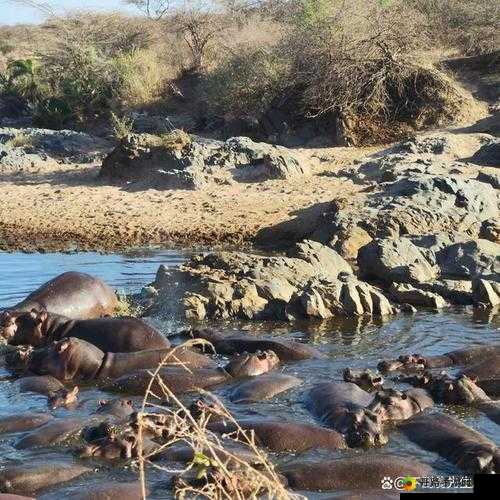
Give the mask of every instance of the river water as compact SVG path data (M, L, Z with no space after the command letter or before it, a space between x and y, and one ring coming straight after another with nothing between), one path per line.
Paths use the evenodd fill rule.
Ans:
M281 369L304 380L303 385L269 401L257 404L227 404L237 416L249 412L301 420L312 423L314 419L302 405L302 394L312 384L329 380L340 380L343 369L347 366L355 368L375 367L380 359L394 357L402 353L416 352L428 355L438 354L470 345L500 343L500 320L486 315L474 315L471 309L455 309L438 312L423 311L413 315L403 315L381 321L355 320L336 321L318 324L246 323L233 323L216 326L225 329L277 335L311 343L330 356L327 360L310 360L287 365ZM103 255L95 253L43 254L0 253L0 308L15 304L39 285L58 274L70 270L82 271L101 277L121 293L135 292L153 279L159 263L172 267L183 261L188 254L177 251L147 251L123 255L113 254ZM408 458L416 458L433 466L437 475L458 474L458 470L436 455L422 450L394 431L390 435L390 440L383 450L330 452L309 451L301 458L314 460L351 453L392 453ZM106 479L132 480L137 476L133 466L120 464L111 467L109 463L86 460L96 473L76 480L66 486L47 491L41 498L69 498L86 485ZM20 394L6 370L0 367L0 417L30 411L47 411L46 398L27 394ZM50 449L21 451L14 447L18 435L0 436L0 468L8 464L39 460L77 460L69 447L56 446ZM496 442L500 442L499 427L479 413L459 407L438 408L433 411L443 411L452 413ZM54 413L58 417L91 415L95 407L95 401L108 395L90 387L81 394L81 403L77 410L58 409ZM150 471L147 476L153 490L150 498L170 498L165 485L169 475L156 471ZM169 336L182 326L167 322L158 325ZM275 455L276 463L289 463L299 457L287 455ZM307 493L308 498L320 498L325 495ZM225 388L214 391L224 399Z

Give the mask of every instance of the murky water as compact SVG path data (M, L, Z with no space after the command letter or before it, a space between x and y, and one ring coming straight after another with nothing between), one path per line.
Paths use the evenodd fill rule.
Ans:
M349 320L316 324L246 323L217 325L225 329L277 335L313 343L330 357L326 360L311 360L290 364L282 368L283 372L295 375L304 381L303 385L270 401L257 404L227 404L236 415L252 412L313 422L313 418L302 406L302 393L310 386L320 381L341 379L342 370L347 366L375 368L378 360L407 352L417 352L428 355L437 354L471 345L500 343L500 320L484 316L474 316L471 310L456 309L438 313L424 312L409 316L403 315L385 321ZM172 266L182 261L187 254L171 251L117 255L103 255L92 253L70 254L0 254L0 308L14 304L42 283L62 272L72 270L87 272L101 277L122 293L134 292L152 280L159 264ZM19 393L15 383L5 379L9 373L0 367L0 416L33 411L47 411L46 398ZM41 450L19 451L14 447L19 435L0 436L0 467L7 464L41 459L76 460L69 446ZM108 479L133 480L137 474L130 466L121 464L114 466L99 461L87 461L96 473L73 482L62 489L49 490L43 498L71 498L72 494L90 481ZM367 453L392 453L405 457L414 457L433 466L437 475L460 472L438 456L422 450L394 431L388 445L382 450L372 450ZM499 427L480 414L459 407L453 408L448 407L437 410L452 412L496 442L500 441ZM89 416L95 410L96 400L107 396L95 388L90 388L83 391L81 398L82 403L77 410L55 410L55 416ZM150 471L149 476L153 489L151 498L170 498L165 485L166 476L159 472ZM316 459L360 452L358 451L328 452L311 451L305 454L304 458ZM297 456L282 455L274 457L280 464L296 460ZM167 323L159 325L167 335L175 332L175 325ZM214 391L224 399L225 388ZM320 498L321 494L308 494L308 498Z

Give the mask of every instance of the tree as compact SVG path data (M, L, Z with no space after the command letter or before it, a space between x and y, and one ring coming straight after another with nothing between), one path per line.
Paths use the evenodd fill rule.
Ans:
M192 58L191 69L198 71L204 66L208 46L213 41L217 34L227 28L227 15L234 15L234 2L229 2L232 4L230 11L226 8L229 0L184 0L180 2L173 2L169 0L125 0L126 3L134 5L153 21L168 20L168 29L183 38L191 53Z

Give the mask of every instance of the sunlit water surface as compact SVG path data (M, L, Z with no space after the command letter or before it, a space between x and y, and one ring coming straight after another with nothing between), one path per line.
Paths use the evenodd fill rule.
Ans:
M227 404L237 416L249 412L301 420L313 423L314 419L303 406L303 392L313 384L327 380L341 380L342 371L346 366L375 368L378 360L410 352L417 352L428 355L437 354L472 345L496 343L500 341L499 319L485 315L475 316L471 310L461 309L442 312L420 312L414 315L403 315L382 321L350 320L316 324L250 323L215 325L223 329L276 335L311 343L330 356L327 360L310 360L287 365L281 369L304 380L303 385L270 401L257 404ZM58 254L0 254L0 308L15 304L39 285L58 274L70 270L86 272L101 277L121 293L133 293L152 280L159 265L174 266L183 261L188 254L176 251L148 251L125 255L88 253ZM315 460L353 453L392 453L405 457L414 457L433 466L437 475L460 472L438 456L422 450L394 431L388 444L383 450L336 452L309 452L300 457L283 454L274 457L277 463L287 463L299 459ZM105 463L87 460L88 464L97 472L83 477L65 486L49 490L41 498L69 498L84 486L107 479L132 480L137 477L134 465ZM15 383L8 379L9 373L0 366L0 417L31 411L47 411L46 398L29 394L20 394ZM56 446L50 449L21 451L14 448L19 435L0 436L0 467L10 463L24 463L35 460L77 460L70 446ZM453 413L498 443L500 436L498 426L483 416L469 409L448 407L434 409ZM90 415L95 409L97 400L110 396L94 388L82 390L80 407L75 410L58 409L54 412L57 417ZM167 487L170 474L151 470L147 476L152 489L151 498L169 498ZM183 325L165 321L159 325L166 335L174 335ZM308 498L320 498L325 495L307 493ZM223 398L226 388L214 391ZM172 468L180 468L179 464L172 464Z

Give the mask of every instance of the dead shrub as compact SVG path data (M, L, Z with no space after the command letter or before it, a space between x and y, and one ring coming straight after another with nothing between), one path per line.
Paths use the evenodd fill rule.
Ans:
M151 467L177 475L172 487L176 498L205 498L217 500L226 499L268 498L283 500L303 498L287 491L265 452L256 446L253 434L240 428L225 407L215 397L203 391L205 400L215 403L198 407L195 416L168 387L168 381L164 381L160 375L161 368L167 361L171 362L175 357L175 348L151 374L151 380L144 396L142 407L137 417L138 429L138 450L140 477L144 493L147 485L146 468ZM149 456L143 452L143 436L151 421L157 421L159 417L162 422L168 422L168 432L161 432L164 437L161 447L153 452L153 455L175 444L182 443L187 445L192 449L193 459L184 469L176 470L169 469L150 460L154 455ZM221 417L236 425L239 430L234 434L223 438L207 429L211 419ZM243 445L250 451L254 458L251 463L238 455L231 447ZM198 345L210 348L211 344L202 340L194 340L183 344L182 348Z

